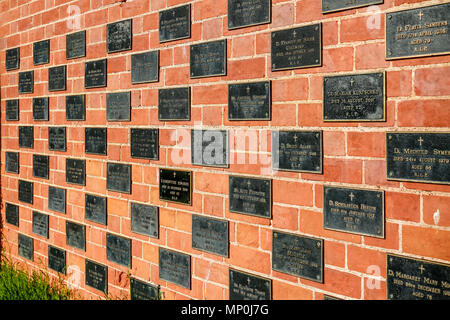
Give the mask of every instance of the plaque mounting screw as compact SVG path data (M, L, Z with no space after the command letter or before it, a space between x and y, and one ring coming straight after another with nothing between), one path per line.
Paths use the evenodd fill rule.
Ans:
M381 234L381 231L378 227L377 230L377 234Z
M317 247L320 248L321 247L321 243L319 242L317 242Z
M388 15L388 19L392 19L392 16L390 15Z
M314 61L317 63L319 63L319 60L317 59Z

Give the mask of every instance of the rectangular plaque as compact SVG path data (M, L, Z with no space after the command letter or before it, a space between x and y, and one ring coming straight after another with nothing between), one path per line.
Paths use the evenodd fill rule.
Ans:
M33 148L34 142L34 127L32 126L19 126L19 147L24 148Z
M133 300L159 300L160 293L159 292L159 288L158 286L147 283L134 278L130 278L130 299Z
M155 160L159 160L159 129L146 129L130 128L131 142L131 157L136 158Z
M77 248L81 250L85 251L86 235L86 230L85 226L77 223L69 222L71 221L66 221L66 245Z
M322 62L322 44L321 35L322 23L317 24L271 32L271 70L274 71L310 67L321 66Z
M19 69L20 67L20 48L18 47L6 50L5 64L5 68L7 71L12 70Z
M271 19L271 0L228 0L228 30L244 27L263 24L270 23Z
M294 171L303 172L322 173L322 131L272 131L272 154L273 168L279 170Z
M106 242L107 260L123 265L131 269L131 239L124 238L113 234L107 233L106 236Z
M338 76L324 77L323 84L323 121L385 121L385 72L379 73L344 75Z
M19 72L18 79L18 93L20 94L33 93L34 89L34 71L33 70L29 71Z
M19 173L19 152L5 152L5 170L6 172L15 173Z
M33 182L23 181L25 180L19 180L18 185L18 200L26 203L33 204Z
M446 132L441 133L409 132L400 133L398 132L386 132L386 154L387 176L387 180L396 180L446 184L450 184L450 133Z
M124 51L132 49L132 19L128 19L126 20L120 21L108 24L107 25L107 52L110 53Z
M107 266L99 264L90 260L86 259L85 262L85 284L102 292L106 294L107 292L107 286L108 282L107 277L108 274L107 270Z
M49 127L48 130L49 150L54 151L66 151L66 127Z
M190 109L191 105L190 98L190 87L186 87L182 88L158 89L158 119L161 121L190 120Z
M105 225L107 224L107 201L105 197L98 196L89 194L85 194L85 217L87 220L99 223Z
M137 233L150 236L150 237L157 238L159 237L159 207L147 205L131 202L131 231Z
M189 4L165 10L159 12L159 42L161 43L176 40L188 38L190 37L190 31L191 23L190 14L191 8L190 4Z
M66 60L78 58L87 56L86 55L86 31L84 30L78 32L66 35Z
M90 154L107 155L107 128L99 128L95 127L93 128L85 128L85 153Z
M356 8L361 7L378 4L382 4L384 0L322 0L322 13L327 13Z
M37 42L33 43L33 63L34 65L38 65L42 64L49 63L50 55L50 40L44 40Z
M217 167L228 167L228 131L224 130L197 130L191 129L191 158L192 164L197 165Z
M48 198L48 208L51 210L56 211L61 213L65 213L66 211L66 190L61 188L50 186L49 185Z
M130 121L131 108L130 105L131 101L131 97L130 92L121 92L117 93L106 93L106 107L107 121Z
M33 211L32 224L32 232L39 235L44 237L47 238L49 237L49 216L46 214L41 213L36 211Z
M6 121L18 121L19 119L19 101L18 99L14 99L12 100L7 100L5 103L5 109Z
M62 65L62 66L53 67L49 68L48 73L48 90L51 91L57 91L66 90L66 65Z
M188 171L175 170L165 169L159 169L159 196L160 200L164 200L174 202L191 205L192 187L192 172Z
M107 87L107 59L100 59L102 60L91 61L85 63L85 88L90 88Z
M226 40L219 40L198 44L190 45L190 77L195 78L226 75L227 69L227 55Z
M29 260L33 261L34 251L33 238L24 235L19 233L18 236L18 252L19 256L23 257Z
M449 282L450 276L450 265L395 255L391 254L387 254L387 269L386 276L387 298L390 300L450 300L450 286Z
M19 208L17 205L9 203L6 203L5 212L5 219L7 223L15 226L19 227Z
M107 163L107 190L131 194L131 165L127 164L111 163Z
M443 4L401 11L386 13L386 32L386 60L437 55L446 54L450 53L449 23L450 17L450 3Z
M382 191L342 188L338 187L324 186L323 206L324 222L324 228L333 230L359 234L381 238L384 238L384 192Z
M53 270L57 271L57 272L65 275L66 273L66 251L58 248L51 245L49 245L48 248L48 267Z
M66 182L68 183L80 185L84 186L85 184L85 160L81 159L73 159L67 158L66 161Z
M230 121L237 120L271 120L271 86L270 81L263 81L265 82L260 82L236 84L230 84L228 87L228 118Z
M271 300L272 296L272 281L268 279L237 270L230 269L229 270L229 300Z
M228 257L229 251L229 225L227 221L196 215L192 215L192 248Z
M181 253L159 247L159 278L176 284L188 289L190 289L191 285L191 256L186 254Z
M265 218L271 218L272 196L272 188L270 179L259 179L245 177L229 176L229 211L247 214Z
M38 121L48 121L49 119L49 98L47 97L41 97L37 98L33 98L33 120Z
M324 267L323 256L323 240L275 231L273 231L272 252L272 269L281 272L308 279L312 281L323 283L323 271Z
M36 177L47 179L49 178L49 156L43 155L33 155L33 176Z
M131 83L134 84L155 82L159 81L159 49L154 51L147 52L136 54L131 55Z
M85 95L72 95L70 96L66 96L66 120L71 121L84 121L85 119Z

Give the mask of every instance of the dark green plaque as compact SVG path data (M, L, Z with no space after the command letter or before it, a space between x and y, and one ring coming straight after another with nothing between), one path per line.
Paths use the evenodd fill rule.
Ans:
M228 0L228 30L244 27L263 24L270 23L271 13L271 0Z
M153 160L158 160L159 156L159 129L147 129L131 128L130 132L131 138L131 157L136 158L148 159Z
M186 120L186 121L190 120L190 109L191 105L190 98L190 87L183 87L185 88L180 88L158 89L158 120L163 121Z
M189 38L190 36L190 30L191 22L190 16L191 6L192 5L188 4L165 10L159 12L159 41L160 43L182 39Z
M48 247L48 267L53 270L57 271L57 272L65 275L66 273L66 251L50 245Z
M106 155L107 153L107 128L101 128L96 127L92 128L85 128L85 153L89 154Z
M125 20L107 24L107 52L111 53L129 50L133 49L132 48L132 19Z
M130 296L131 300L159 300L160 293L159 292L159 286L153 285L149 283L144 282L134 278L130 278Z
M77 248L81 250L85 251L86 239L86 230L85 226L77 223L69 222L71 221L66 221L66 245Z
M107 163L107 190L109 190L124 193L131 194L131 165L127 164L111 163Z
M48 90L52 92L53 91L59 91L66 90L66 67L64 64L63 66L51 67L48 71Z
M50 40L45 40L33 43L33 64L36 65L44 64L49 63L50 55Z
M106 236L106 242L107 260L123 265L131 269L131 239L124 238L113 234L107 233Z
M15 173L19 173L19 152L5 152L5 170L6 172Z
M228 87L228 118L230 121L237 120L271 120L271 88L270 81L265 81L263 82L246 83L236 84L230 84Z
M20 94L33 93L34 89L34 71L33 70L29 71L19 72L18 79L18 93Z
M45 179L49 179L49 156L43 155L33 155L33 176Z
M49 237L49 216L46 214L41 213L36 211L33 211L32 218L32 231L33 233L44 237L47 238Z
M131 55L131 80L132 84L155 82L159 81L159 51L152 51Z
M85 170L85 160L83 159L74 159L66 158L66 182L68 183L80 185L84 186L85 184L86 177Z
M34 255L34 249L33 238L24 235L19 233L18 236L18 252L19 256L23 257L29 260L33 261Z
M19 99L15 99L11 100L6 100L5 105L5 109L6 121L18 121L19 119Z
M100 59L102 60L91 61L85 63L85 88L92 88L107 87L107 59Z
M85 119L85 95L72 95L70 96L66 96L66 120L69 121L84 121Z
M192 172L188 171L175 170L165 169L159 169L159 196L160 200L162 200L190 205L191 205L192 187Z
M48 121L49 119L49 98L47 97L41 97L37 98L33 98L33 120L38 121Z
M49 186L48 197L48 208L51 210L56 211L61 213L65 213L66 211L66 190L64 189L52 186Z
M176 284L188 289L191 289L191 256L189 255L177 252L159 247L159 278Z
M5 69L8 71L18 69L20 68L20 48L19 47L6 50L5 65Z
M7 223L13 225L17 227L19 227L19 208L17 205L9 203L6 203L5 212L5 219Z
M149 236L155 238L159 238L159 207L147 205L131 202L131 231L137 233Z
M197 130L191 129L191 158L192 164L197 165L216 167L229 167L228 161L229 159L228 152L228 130Z
M272 188L270 179L264 179L244 177L229 176L229 211L252 215L265 218L271 218L272 204Z
M25 180L19 180L18 185L18 200L26 203L33 204L33 182L23 181Z
M237 270L230 269L229 270L229 300L271 300L272 296L272 281L268 279Z
M221 220L197 215L192 215L192 248L228 257L229 249L229 235L228 237L229 230L228 221Z
M85 218L90 221L91 221L105 225L107 224L107 201L105 197L98 196L89 194L85 194Z
M361 7L378 4L382 4L384 0L322 0L322 13L327 13L356 8Z
M19 147L22 148L33 148L34 144L34 127L32 126L19 126Z
M86 55L86 31L84 30L78 32L66 35L66 60L78 58L87 56Z
M106 93L106 107L107 121L130 121L131 109L131 92L119 92L117 93Z
M107 292L107 286L108 282L107 277L108 273L107 270L107 266L91 261L87 259L85 261L85 284L98 290L106 294Z
M196 78L226 75L227 69L227 51L226 40L219 40L198 44L190 45L190 78Z
M54 151L66 151L66 127L49 127L48 130L49 150Z

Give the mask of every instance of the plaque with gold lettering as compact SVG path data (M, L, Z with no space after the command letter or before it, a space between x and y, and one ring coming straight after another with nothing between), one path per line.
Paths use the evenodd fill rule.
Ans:
M191 205L192 187L192 172L188 171L177 170L163 169L159 169L159 199L171 202L175 202L184 204Z
M272 200L272 185L270 179L264 179L245 177L229 176L229 211L252 215L265 218L271 218Z
M229 271L229 300L272 300L272 280L230 268Z
M361 7L366 6L378 4L382 4L384 0L322 0L322 13L329 13L344 10Z
M133 300L159 300L160 297L159 286L148 283L134 278L130 278L130 299Z

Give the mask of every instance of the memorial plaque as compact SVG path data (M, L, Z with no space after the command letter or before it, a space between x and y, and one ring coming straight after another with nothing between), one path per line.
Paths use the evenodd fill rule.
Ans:
M250 274L245 272L234 270L230 268L229 271L229 300L271 300L272 296L272 280Z
M86 55L86 31L83 30L78 32L66 35L66 60L78 58L87 56Z
M323 240L306 237L292 234L288 234L283 232L273 231L272 252L272 269L284 273L308 279L312 281L323 283L323 270L324 266L323 257Z
M33 176L36 177L45 179L49 179L49 156L43 155L33 155Z
M66 96L66 120L69 121L84 121L85 119L85 95L72 95L70 96Z
M395 255L391 254L387 254L387 269L386 276L387 298L390 300L450 300L450 286L449 282L450 276L450 265Z
M19 180L18 185L18 197L19 201L31 204L33 204L33 182L23 181L24 180Z
M159 207L141 204L131 202L131 231L137 233L149 236L155 238L159 238Z
M66 254L65 250L60 249L56 247L49 245L48 248L48 267L53 270L57 271L57 272L65 275L66 273Z
M130 105L131 101L131 97L130 92L121 92L117 93L106 93L106 103L107 121L130 121L131 108Z
M322 131L272 131L272 154L273 168L279 170L294 171L303 172L322 173Z
M191 205L192 185L192 172L188 171L173 170L167 169L159 169L159 196L160 200L163 200L171 202L175 202L184 204Z
M183 88L158 89L158 120L163 121L185 120L190 121L190 108L191 104L190 99L190 90L191 89L188 87Z
M414 57L419 57L446 54L450 53L449 21L450 19L450 3L443 4L406 10L395 12L386 13L386 60Z
M229 176L229 210L232 212L247 214L265 218L271 218L272 196L271 183L271 179L258 179L245 177Z
M131 57L131 83L134 84L144 83L155 82L159 81L159 51L144 52L146 53L133 54Z
M66 66L64 65L62 66L53 67L49 68L48 81L48 90L51 91L57 91L66 90Z
M66 161L66 182L68 183L80 185L84 186L85 184L85 160L79 159L73 159L67 158Z
M367 6L371 5L382 4L384 0L322 0L322 13L328 13L355 8Z
M19 233L18 236L18 252L19 256L23 257L29 260L33 261L34 251L33 238L24 235Z
M197 165L217 167L228 167L228 131L224 130L197 130L191 129L191 158L192 164Z
M5 68L7 71L12 70L19 69L20 67L20 48L18 47L6 50L5 64Z
M38 98L33 98L33 120L38 121L48 121L49 119L49 98L47 97L42 97Z
M107 59L100 59L102 60L91 61L85 63L85 88L90 88L107 87Z
M5 104L5 107L6 121L18 121L19 119L19 100L17 99L13 99L15 100L7 100Z
M228 87L228 118L230 121L237 120L271 120L271 88L270 81L263 81L265 82L260 82L236 84L230 84Z
M48 198L48 208L51 210L63 213L67 212L66 211L66 190L61 188L50 186L49 185Z
M198 44L190 45L190 77L195 78L226 75L227 69L227 55L226 40L219 40Z
M49 150L54 151L66 151L66 127L50 127L48 128Z
M6 172L15 173L19 173L19 153L17 152L5 152L5 170Z
M310 67L321 66L322 62L322 47L321 32L322 26L321 23L305 26L278 31L271 32L271 70L274 71Z
M19 126L19 147L24 148L33 148L34 142L34 127L32 126Z
M97 196L89 194L85 194L85 217L87 220L102 224L107 226L107 201L105 197Z
M176 284L188 289L190 289L191 285L191 259L190 255L185 254L166 249L159 247L159 278Z
M159 292L159 288L158 286L147 283L134 278L130 278L130 296L131 300L159 300L160 293Z
M387 132L386 137L386 153L387 175L387 180L396 180L446 184L450 184L450 133L446 132L439 133L419 132Z
M41 213L36 211L33 211L32 222L32 232L39 235L44 237L47 238L49 237L49 216L46 214Z
M323 121L385 121L385 79L384 72L379 73L359 74L324 77L323 84Z
M85 128L85 153L90 154L107 155L107 128L100 128L94 127L92 128Z
M107 190L131 194L131 165L126 164L112 163L107 163Z
M228 30L244 27L263 24L271 22L271 0L228 0Z
M159 133L158 129L145 129L131 128L130 132L131 138L131 157L136 158L155 160L159 160Z
M19 208L18 206L14 204L6 203L5 214L6 222L9 224L19 227Z
M324 293L323 298L323 300L343 300L332 296L326 295Z
M124 51L132 49L132 19L120 21L112 23L107 25L107 52L110 53Z
M229 226L228 221L221 220L197 215L192 215L192 248L228 257L229 251L229 232L228 234Z
M34 89L34 72L33 70L31 71L19 72L18 79L18 93L20 94L33 93Z
M50 40L45 40L33 43L33 64L36 65L44 64L49 63L50 53Z
M333 230L359 234L381 238L384 238L384 191L342 188L336 187L324 186L323 206L324 228Z
M106 236L106 242L107 260L126 266L126 267L131 268L131 239L126 238L107 233Z
M69 222L71 221L66 221L66 245L77 248L81 250L85 251L86 235L86 233L85 226L77 223Z
M107 292L107 282L108 284L107 276L108 272L107 271L107 267L105 266L86 259L85 262L85 284L98 290L106 294Z
M159 12L159 42L161 43L176 40L188 38L190 37L190 29L191 23L190 14L191 8L190 4L189 4L165 10Z

